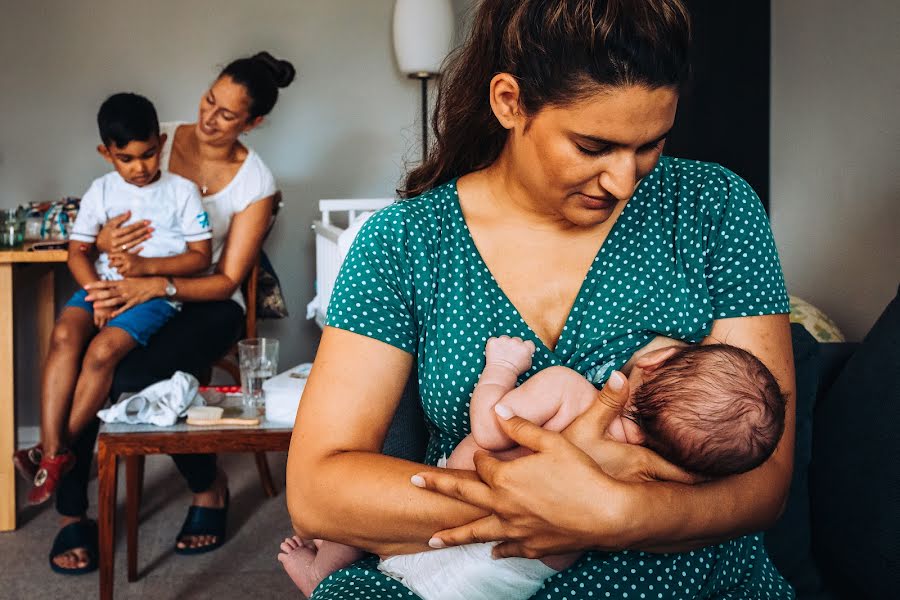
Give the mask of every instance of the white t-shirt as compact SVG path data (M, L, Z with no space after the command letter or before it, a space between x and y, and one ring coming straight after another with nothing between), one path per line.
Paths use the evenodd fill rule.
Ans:
M218 192L202 198L203 207L209 215L212 228L212 262L210 273L214 270L220 258L225 243L227 239L232 217L254 203L275 194L277 189L275 180L271 172L253 148L247 147L248 154L237 173L228 185ZM161 168L167 172L169 167L173 142L177 128L184 122L168 122L160 124L160 132L167 136L161 155ZM242 307L246 308L240 287L231 298Z
M162 172L158 180L143 187L133 185L125 181L117 172L113 171L95 180L84 195L70 236L71 240L94 243L100 230L107 221L126 212L131 211L130 223L147 219L154 229L152 236L142 244L141 256L151 258L167 257L185 253L188 243L212 238L209 217L204 209L196 186L189 180L167 172ZM98 275L105 280L117 280L123 278L109 263L107 253L101 253L95 264Z

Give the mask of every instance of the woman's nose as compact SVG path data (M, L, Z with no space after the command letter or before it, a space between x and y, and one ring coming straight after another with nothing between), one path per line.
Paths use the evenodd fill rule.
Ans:
M599 175L599 185L618 200L623 201L631 197L637 184L637 167L635 154L625 151L612 154L605 168Z

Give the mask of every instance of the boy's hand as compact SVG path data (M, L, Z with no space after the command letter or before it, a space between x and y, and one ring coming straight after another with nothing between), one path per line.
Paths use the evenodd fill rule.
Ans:
M94 324L98 329L102 329L108 322L111 318L112 314L112 309L99 309L95 308L93 314Z
M109 255L109 263L124 277L135 277L149 274L146 272L146 260L142 257L136 254L129 252L117 252Z
M486 364L493 364L512 368L518 375L528 370L532 364L532 356L536 348L532 341L524 341L519 337L499 336L501 337L488 339L485 351Z

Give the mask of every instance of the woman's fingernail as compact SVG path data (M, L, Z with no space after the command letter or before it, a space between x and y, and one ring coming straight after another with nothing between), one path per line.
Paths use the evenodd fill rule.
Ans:
M423 477L417 474L418 475L414 475L410 478L410 482L415 486L421 488L426 488L426 483Z
M497 404L494 408L495 413L504 420L507 420L513 416L514 416L514 412L510 408L506 406L501 404Z
M443 541L438 538L434 537L429 540L428 544L430 548L437 549L442 549L446 547Z
M611 390L616 392L620 391L623 387L625 382L625 378L623 374L615 370L611 375L609 379L609 385Z

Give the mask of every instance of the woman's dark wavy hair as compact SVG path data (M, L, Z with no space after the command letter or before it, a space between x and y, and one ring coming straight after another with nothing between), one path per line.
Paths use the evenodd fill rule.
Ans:
M489 83L495 74L505 72L515 76L520 86L522 109L531 116L547 105L564 105L577 100L603 86L643 85L651 88L683 86L689 76L690 17L681 0L481 0L473 16L472 28L465 42L448 57L439 86L433 122L436 140L426 161L409 173L399 195L403 198L414 197L453 178L488 166L498 158L508 135L492 113L489 101Z
M249 119L267 115L274 107L278 98L278 89L286 87L292 82L295 76L295 69L289 61L277 59L267 52L263 51L249 57L235 60L228 64L219 74L219 78L227 76L245 88L250 98Z

